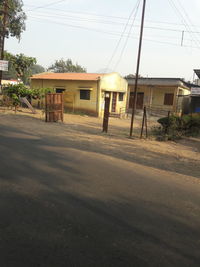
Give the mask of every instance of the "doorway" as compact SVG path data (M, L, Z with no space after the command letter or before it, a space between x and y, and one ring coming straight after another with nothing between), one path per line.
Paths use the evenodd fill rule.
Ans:
M143 92L139 92L138 94L137 92L137 98L136 109L143 109L144 98L144 94ZM134 92L130 92L129 104L129 108L132 109L133 107L134 96Z
M66 90L65 89L61 88L56 88L56 93L62 93Z
M137 93L137 101L136 108L139 109L143 109L144 95L144 93Z
M113 92L112 99L112 103L111 112L116 112L116 107L117 97L117 93L115 92Z

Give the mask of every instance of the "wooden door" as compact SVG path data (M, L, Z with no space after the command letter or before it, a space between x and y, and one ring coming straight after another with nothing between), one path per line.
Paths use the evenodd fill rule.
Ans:
M117 93L115 92L113 92L112 99L112 105L111 112L116 112L116 107L117 97Z
M129 103L129 109L132 109L133 108L134 94L133 92L130 92Z
M137 93L137 101L136 108L139 109L143 109L144 95L144 93Z
M144 95L143 91L142 93L138 92L140 93L137 93L137 98L136 109L143 109ZM134 96L134 92L130 92L129 104L129 108L132 109L133 107Z

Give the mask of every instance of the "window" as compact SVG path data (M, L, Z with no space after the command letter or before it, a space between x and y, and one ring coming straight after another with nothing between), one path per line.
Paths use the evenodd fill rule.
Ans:
M124 93L119 93L119 101L124 101Z
M164 105L173 105L174 95L175 94L167 93L166 93L164 97Z
M61 88L56 88L56 93L62 93L66 90L65 89Z
M80 99L85 100L90 100L90 90L80 90Z

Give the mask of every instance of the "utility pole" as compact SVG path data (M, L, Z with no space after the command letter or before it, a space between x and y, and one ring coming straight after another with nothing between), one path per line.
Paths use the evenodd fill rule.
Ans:
M133 131L133 126L134 120L136 109L137 97L137 93L138 81L139 75L140 61L141 55L142 41L143 37L144 21L146 5L146 0L143 0L142 18L141 19L140 37L139 42L138 54L137 63L136 73L135 80L134 92L133 103L132 115L131 120L130 133L130 137L132 137Z
M1 48L0 55L0 60L3 60L4 58L4 50L5 40L6 30L6 26L8 11L8 0L4 0L3 16L3 29L1 37L0 35L0 39L1 45L0 43ZM2 85L2 79L3 71L0 71L0 89Z
M182 31L181 46L183 46L184 38L184 31Z

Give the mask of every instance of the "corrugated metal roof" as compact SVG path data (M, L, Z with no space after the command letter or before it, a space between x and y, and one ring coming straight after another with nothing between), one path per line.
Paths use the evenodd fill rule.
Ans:
M195 74L197 75L200 80L200 69L194 69Z
M157 77L159 78L139 78L138 81L138 85L158 86L183 86L187 88L188 86L186 82L183 79L179 78L162 78ZM126 78L126 81L127 79L129 85L134 85L135 83L135 78Z

